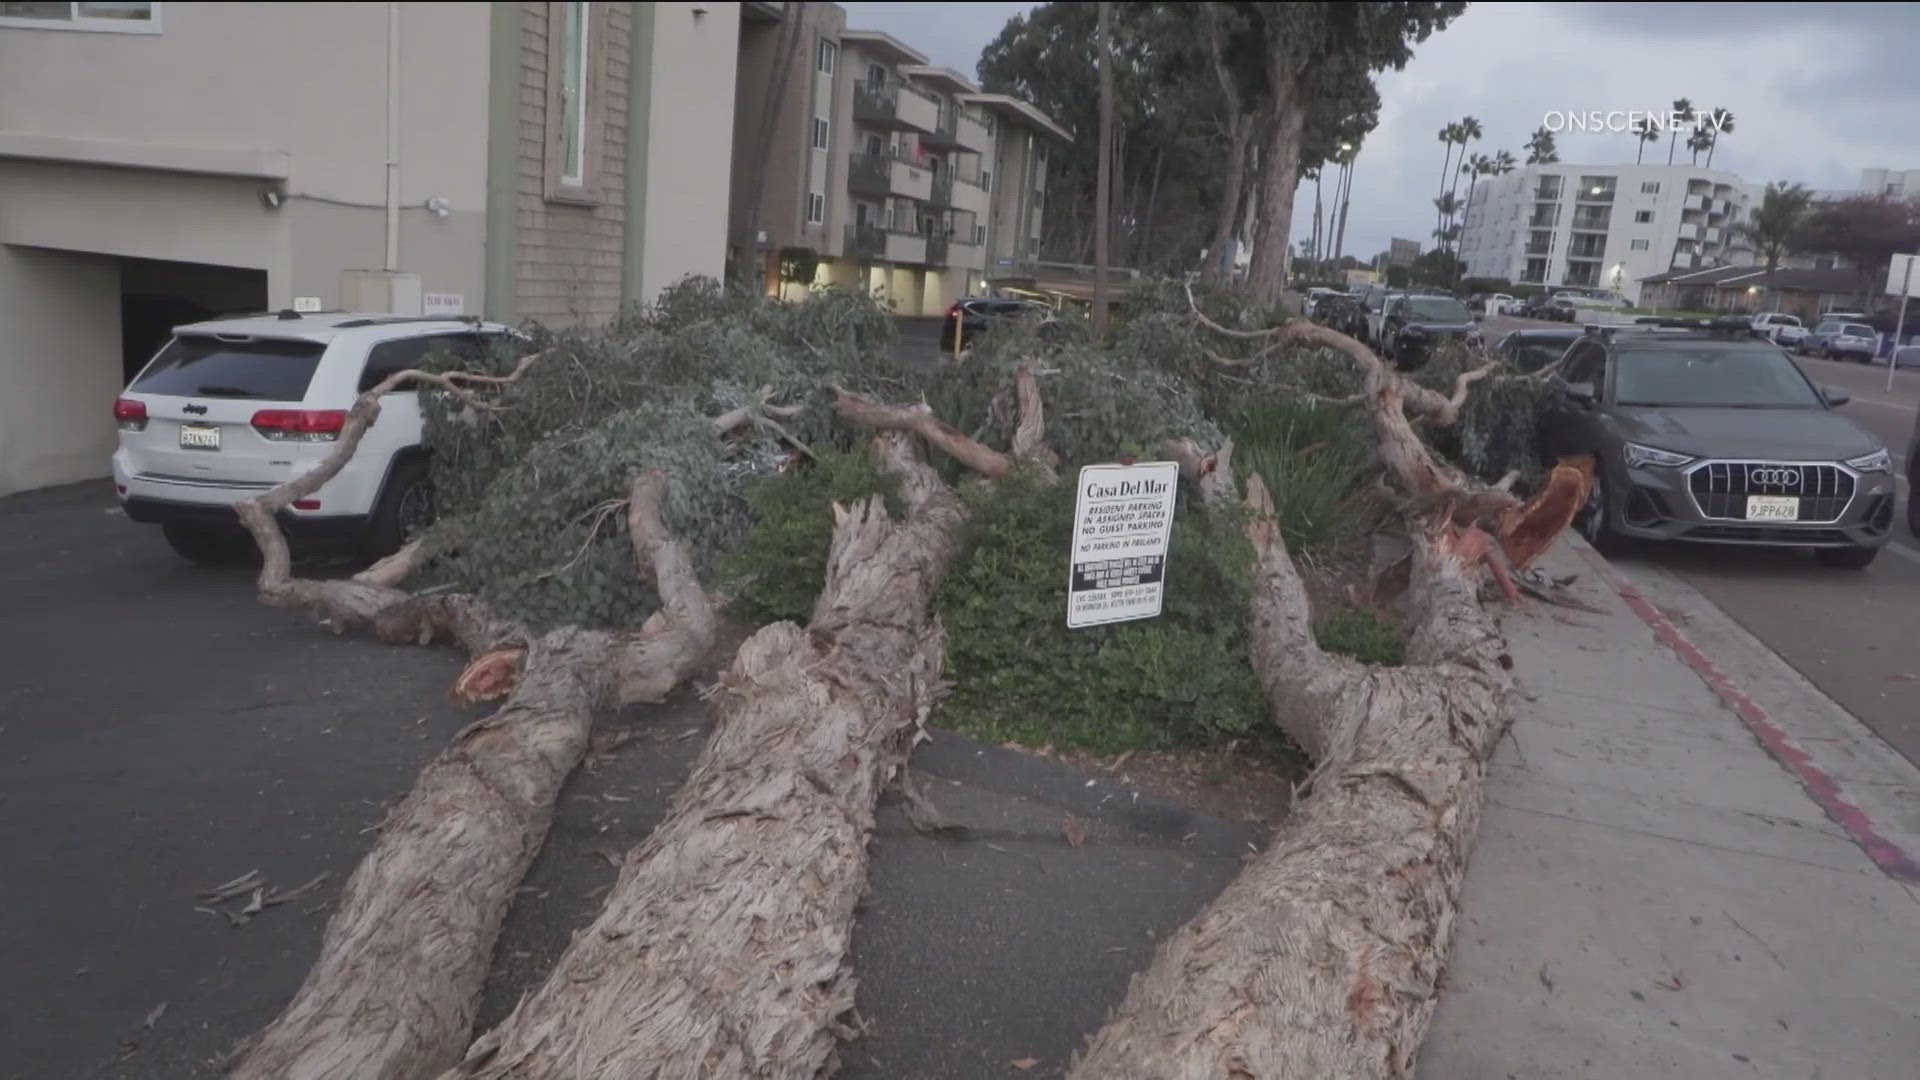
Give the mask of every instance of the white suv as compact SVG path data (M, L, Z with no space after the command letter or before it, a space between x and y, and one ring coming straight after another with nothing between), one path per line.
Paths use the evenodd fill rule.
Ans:
M231 507L310 469L333 448L357 394L441 349L477 361L508 327L459 319L340 313L286 313L228 318L182 326L136 377L112 410L121 433L111 466L117 493L130 520L159 524L174 551L205 565L231 561L251 549ZM391 551L433 519L433 500L417 392L396 390L383 400L381 413L346 466L323 487L282 514L282 525L294 541L345 543L370 559Z

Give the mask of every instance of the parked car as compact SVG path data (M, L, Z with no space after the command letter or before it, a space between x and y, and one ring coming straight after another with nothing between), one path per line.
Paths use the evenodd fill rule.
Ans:
M1492 316L1504 315L1509 313L1510 309L1517 305L1516 299L1512 295L1496 293L1488 295L1485 299L1484 308L1485 314Z
M157 524L176 553L199 564L220 564L245 556L252 548L231 506L306 471L333 449L357 395L440 350L476 362L511 332L507 327L455 319L343 313L299 315L289 311L274 315L219 319L179 327L113 405L119 435L111 472L125 515L137 522ZM370 559L390 552L433 520L434 501L417 392L399 389L384 397L380 415L340 474L282 514L282 526L296 543L344 543Z
M1914 429L1911 435L1907 452L1907 466L1905 471L1908 478L1920 477L1920 413L1916 413ZM1914 499L1910 490L1906 511L1909 530L1920 536L1920 499ZM1903 366L1907 363L1901 354L1912 352L1916 354L1915 360L1920 360L1920 347L1906 346L1896 352L1895 360Z
M1051 311L1046 305L1031 300L990 297L969 297L960 299L950 306L945 316L941 333L941 350L950 353L956 350L956 331L958 331L958 347L964 349L980 334L997 325L1002 325L1023 315Z
M1802 339L1799 347L1802 352L1830 359L1846 357L1862 362L1871 362L1878 348L1879 335L1870 325L1854 322L1829 321L1820 324Z
M1578 306L1573 298L1562 296L1555 296L1549 300L1536 317L1549 321L1572 323L1577 321Z
M1370 286L1357 297L1356 309L1350 317L1350 328L1344 331L1377 349L1379 345L1379 332L1384 319L1383 307L1390 298L1404 294L1400 291L1378 286Z
M1477 341L1480 337L1479 325L1464 303L1452 297L1429 295L1410 295L1391 298L1384 305L1379 350L1383 357L1403 368L1419 366L1437 346L1446 341Z
M1557 377L1569 405L1542 427L1542 449L1550 458L1571 453L1592 453L1599 464L1591 500L1577 522L1589 540L1602 545L1624 537L1809 548L1822 563L1846 567L1867 566L1889 538L1895 504L1895 481L1887 448L1833 408L1849 400L1843 390L1817 387L1784 351L1751 337L1745 320L1729 320L1700 327L1601 330L1572 346Z
M1553 295L1554 302L1565 301L1576 309L1611 310L1619 310L1628 306L1623 298L1618 295L1608 292L1573 290L1564 290Z
M1503 336L1495 346L1495 353L1522 372L1532 374L1561 359L1572 345L1588 335L1582 328L1542 328L1511 331Z
M1777 344L1788 346L1805 337L1808 331L1797 316L1783 313L1769 312L1754 315L1750 324L1753 335L1773 341Z
M1341 298L1347 295L1339 290L1323 287L1309 288L1305 302L1305 316L1311 319L1321 320L1329 309Z

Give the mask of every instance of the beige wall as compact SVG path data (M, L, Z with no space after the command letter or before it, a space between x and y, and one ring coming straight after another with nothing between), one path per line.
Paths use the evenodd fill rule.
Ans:
M120 292L118 260L104 257L45 251L0 244L0 327L4 327L4 342L0 344L0 494L101 476L107 472L116 437L110 408L121 387Z
M733 136L724 119L733 116L740 7L736 4L658 3L654 5L654 35L647 171L642 294L650 299L661 288L690 274L719 278L724 274Z
M845 25L845 12L836 4L815 4L802 8L802 30L791 70L779 97L772 144L765 159L766 180L762 194L760 224L771 247L807 246L823 253L838 251L838 225L845 199L845 156L849 136L850 104L843 89L847 59L843 50L837 55L834 76L817 73L818 42L824 38L836 43ZM767 85L776 71L781 25L777 22L748 25L741 30L733 104L732 159L730 167L729 238L738 238L746 227L747 213L755 189L754 171L761 158L758 146ZM831 121L831 140L819 189L828 196L825 225L809 226L804 222L810 170L816 163L811 146L811 120L817 109ZM719 5L732 10L738 19L738 5Z

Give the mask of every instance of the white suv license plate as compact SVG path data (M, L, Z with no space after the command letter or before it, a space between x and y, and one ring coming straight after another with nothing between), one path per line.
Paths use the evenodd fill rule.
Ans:
M1799 517L1799 505L1800 501L1798 497L1751 495L1747 497L1746 520L1797 521Z
M218 425L182 424L179 430L179 444L182 449L219 450L221 431Z

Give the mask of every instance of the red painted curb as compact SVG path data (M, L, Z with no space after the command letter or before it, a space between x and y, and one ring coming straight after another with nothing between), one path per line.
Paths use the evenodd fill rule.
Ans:
M1751 730L1770 755L1791 773L1832 819L1845 829L1878 867L1890 876L1906 882L1920 884L1920 861L1880 834L1866 814L1846 798L1838 783L1780 729L1757 703L1676 628L1671 621L1589 545L1577 543L1576 548L1639 617L1650 626L1659 640L1668 645Z

